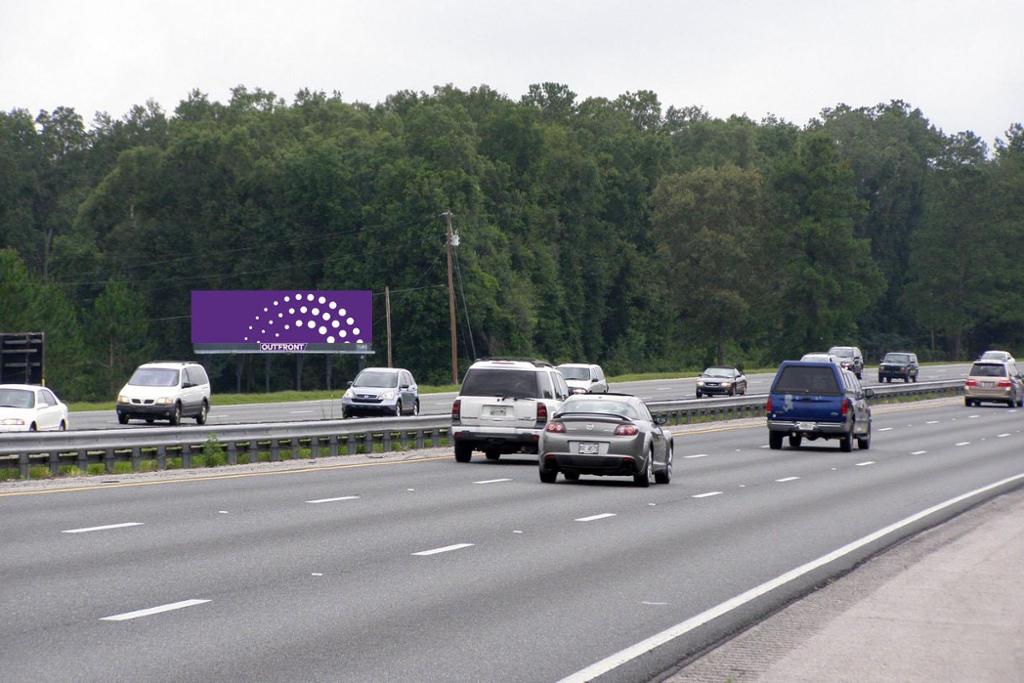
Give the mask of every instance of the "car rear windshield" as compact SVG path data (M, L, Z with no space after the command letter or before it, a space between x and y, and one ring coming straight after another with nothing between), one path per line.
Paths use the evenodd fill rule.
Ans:
M578 380L587 380L591 379L590 374L590 369L587 367L575 367L559 366L558 369L565 379Z
M814 366L788 366L782 369L773 386L771 393L833 395L837 395L841 393L832 367Z
M34 407L34 399L33 392L28 390L12 389L0 389L0 407L21 408L26 409Z
M969 374L970 376L993 377L1007 377L1007 372L1006 366L999 364L992 364L974 363Z
M890 353L885 356L883 362L902 363L910 362L910 358L909 354L894 353Z
M177 386L179 382L179 371L175 369L157 368L139 368L135 372L127 384L138 386L171 387Z
M539 373L529 370L482 368L473 368L468 371L464 379L460 392L461 396L488 396L516 398L538 398L542 395L539 390Z
M854 356L854 350L850 347L834 347L827 353L838 356L846 358Z
M570 398L563 405L559 412L563 415L569 415L573 413L591 413L618 415L634 419L639 417L637 411L625 401L617 401L598 399L582 399Z
M398 386L398 373L390 371L373 371L367 370L360 373L356 378L352 385L359 387L384 388L393 388Z

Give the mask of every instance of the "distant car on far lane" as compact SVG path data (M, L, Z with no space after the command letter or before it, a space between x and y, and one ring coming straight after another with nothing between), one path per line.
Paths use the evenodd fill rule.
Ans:
M719 395L745 395L748 383L745 375L738 369L734 367L710 367L705 369L696 382L696 397Z
M897 377L905 382L918 382L919 367L916 354L907 352L890 352L885 355L878 369L878 382L890 382Z
M973 364L965 381L964 393L966 406L979 405L982 401L1005 402L1011 408L1024 405L1024 378L1014 362L990 361L978 361Z
M555 367L565 379L571 394L592 393L606 393L609 388L603 370L598 364L565 363Z
M829 349L828 353L837 357L842 368L849 370L855 374L859 381L862 377L864 362L863 355L860 349L855 346L835 346Z
M837 364L840 364L839 358L831 354L823 352L811 352L803 355L800 360L803 362L828 362Z
M65 431L69 426L68 409L50 389L36 385L14 384L2 384L0 388L0 432Z
M977 360L982 361L1014 362L1016 362L1014 358L1009 352L1000 350L987 350Z

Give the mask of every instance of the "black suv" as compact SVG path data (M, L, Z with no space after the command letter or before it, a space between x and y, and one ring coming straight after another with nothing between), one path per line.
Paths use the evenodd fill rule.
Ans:
M879 382L890 382L894 379L899 378L906 382L918 382L919 366L916 354L907 352L891 352L886 354L879 366L878 377Z

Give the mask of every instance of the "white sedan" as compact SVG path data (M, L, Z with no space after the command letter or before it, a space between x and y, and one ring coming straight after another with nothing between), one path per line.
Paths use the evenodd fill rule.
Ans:
M0 389L0 432L41 431L65 431L68 427L69 423L67 406L59 400L51 390L42 386L19 384L1 384Z

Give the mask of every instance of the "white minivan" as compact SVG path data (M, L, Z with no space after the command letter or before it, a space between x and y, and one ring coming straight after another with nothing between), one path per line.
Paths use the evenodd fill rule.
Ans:
M173 425L178 425L183 417L193 417L199 425L205 424L210 408L210 383L205 368L193 362L156 362L140 365L118 394L116 411L118 422L124 426L131 419L143 419L150 424L156 419L166 419Z

